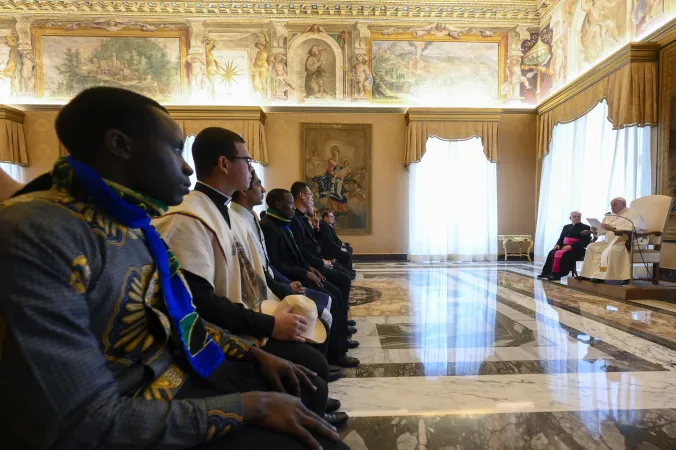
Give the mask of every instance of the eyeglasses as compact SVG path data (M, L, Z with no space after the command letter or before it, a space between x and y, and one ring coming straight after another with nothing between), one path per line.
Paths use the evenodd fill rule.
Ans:
M242 159L240 160L245 160L249 167L252 167L253 163L254 160L250 157L247 157L238 156L234 157L231 157L227 159L233 160L237 160Z

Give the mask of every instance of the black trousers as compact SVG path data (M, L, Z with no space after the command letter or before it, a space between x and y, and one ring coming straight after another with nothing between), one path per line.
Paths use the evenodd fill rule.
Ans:
M282 341L272 338L267 341L266 345L262 347L265 351L274 355L292 362L306 367L316 373L323 381L328 381L328 377L329 369L326 355L312 345L308 344L288 341Z
M340 265L344 267L348 272L352 272L353 268L352 263L352 256L351 252L348 251L346 252L341 251L336 254L336 258Z
M350 291L351 287L351 280L349 276L344 269L330 269L322 267L317 269L329 282L340 290L341 296L345 303L347 304L349 300Z
M332 326L330 328L328 343L328 351L327 357L330 362L344 355L347 351L346 342L348 337L347 328L348 313L346 300L344 301L340 290L326 279L321 287L307 278L299 280L305 286L325 293L331 296L331 306L330 311L333 318Z
M212 442L193 448L197 450L293 450L307 450L307 447L293 436L254 426L248 426L243 429L227 435ZM351 450L348 446L342 442L332 442L325 438L314 434L314 438L318 441L323 450Z
M555 274L558 276L567 276L575 266L577 260L584 258L584 251L580 252L575 250L570 250L562 255L560 263L560 272ZM551 275L553 268L553 261L556 250L551 250L548 255L545 263L543 267L541 275Z
M212 396L259 391L269 391L267 384L255 367L251 363L226 361L211 374L208 380L202 380L196 376L188 380L187 384L180 390L176 398L203 398ZM304 450L305 446L294 438L288 435L254 426L246 426L242 429L224 436L210 443L195 447L201 450L257 450L261 449ZM328 393L328 388L325 382L315 376L312 380L318 390L314 392L303 389L301 399L304 405L321 416L325 410ZM332 442L326 439L315 436L325 450L350 450L347 446L339 442Z

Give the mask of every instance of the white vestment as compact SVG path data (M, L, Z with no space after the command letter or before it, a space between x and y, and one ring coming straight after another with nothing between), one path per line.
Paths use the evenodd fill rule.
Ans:
M180 205L170 208L165 215L154 220L153 224L177 258L181 267L209 282L214 289L215 295L225 297L233 302L241 303L248 308L258 311L263 300L276 298L268 288L264 278L257 275L263 273L263 268L254 243L245 224L236 215L230 215L230 227L212 200L202 192L192 190Z
M617 236L612 232L600 229L598 234L605 233L605 240L590 244L587 248L582 269L579 275L586 278L605 280L627 280L632 278L631 274L630 255L625 246L628 239L627 235ZM628 208L615 215L604 216L603 223L620 230L632 231L632 221L636 233L645 230L646 226L640 214ZM639 245L644 245L643 240L639 239ZM631 222L625 218L616 216L623 216L631 220Z

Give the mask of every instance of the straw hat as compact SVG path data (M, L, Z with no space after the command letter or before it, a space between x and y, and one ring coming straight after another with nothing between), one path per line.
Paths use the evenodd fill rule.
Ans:
M310 342L319 344L324 342L327 338L325 326L319 321L317 308L315 303L310 299L302 295L291 295L285 297L282 301L268 300L263 301L261 305L261 312L265 314L274 316L279 312L291 308L289 312L304 317L307 321L307 330L302 336Z

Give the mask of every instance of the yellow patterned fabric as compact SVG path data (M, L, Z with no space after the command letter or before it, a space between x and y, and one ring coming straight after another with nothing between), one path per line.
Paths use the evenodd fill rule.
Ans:
M429 137L437 137L444 140L460 141L476 137L481 138L486 158L493 163L498 163L500 156L498 133L498 128L500 117L499 112L483 114L481 117L467 116L460 114L444 114L422 109L411 109L407 114L407 138L405 152L405 166L421 161L427 150L426 145Z
M613 125L613 129L620 129L633 126L656 126L658 119L657 113L658 83L656 62L632 62L623 66L564 102L552 106L546 105L538 109L537 138L537 155L539 160L548 154L554 127L560 123L569 123L585 115L599 103L605 99L608 104L608 119Z

